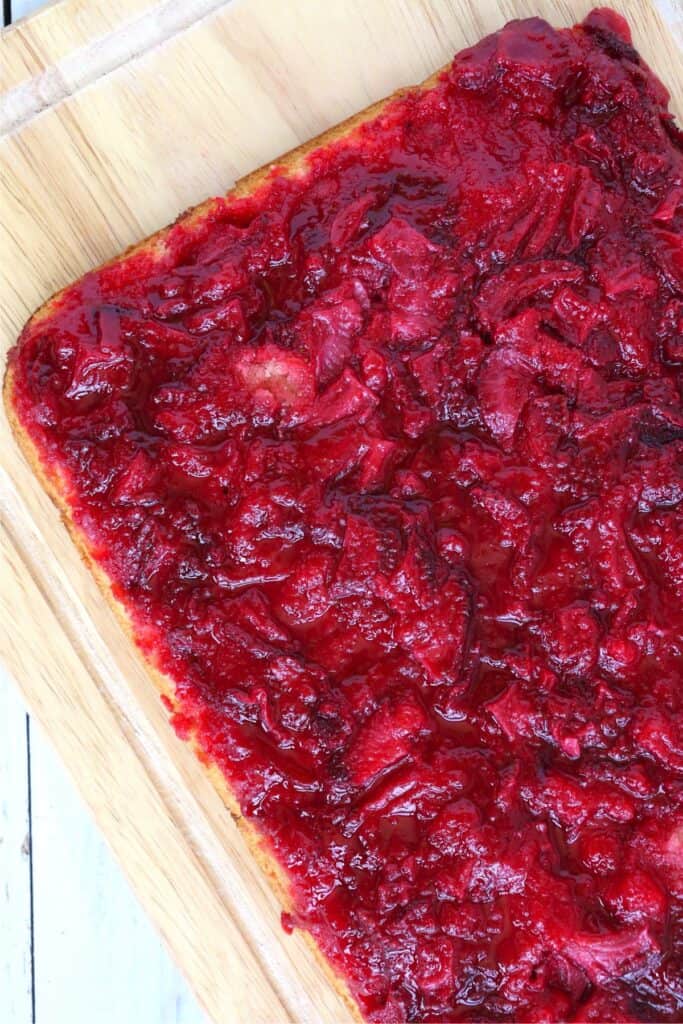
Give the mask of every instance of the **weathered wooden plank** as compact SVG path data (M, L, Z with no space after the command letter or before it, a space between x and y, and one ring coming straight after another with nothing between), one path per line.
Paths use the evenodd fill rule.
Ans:
M28 767L27 718L25 708L13 683L5 673L0 670L0 1020L18 1024L32 1024L31 915L31 884Z
M73 1022L91 1020L104 1024L139 1020L151 1024L203 1024L203 1016L123 876L42 731L33 726L31 737L31 768L36 1019Z

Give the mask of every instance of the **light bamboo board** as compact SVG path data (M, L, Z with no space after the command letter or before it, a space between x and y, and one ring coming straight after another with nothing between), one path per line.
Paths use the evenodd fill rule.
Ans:
M579 20L592 5L582 0L255 0L116 0L63 0L0 36L0 344L4 356L28 316L49 294L209 195L223 192L243 174L402 85L419 82L461 48L513 17L540 14L557 25ZM278 906L225 809L190 751L174 737L155 691L66 534L57 515L19 453L0 414L0 653L72 775L138 894L212 1019L219 1024L349 1021L349 1015L300 935L285 936L280 927ZM666 82L679 118L683 112L683 70L676 40L682 38L679 2L640 0L613 4L630 18L637 46Z

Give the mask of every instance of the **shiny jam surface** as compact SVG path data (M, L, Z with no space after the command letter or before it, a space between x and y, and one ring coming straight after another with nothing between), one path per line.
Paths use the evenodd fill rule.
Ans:
M142 254L88 275L66 292L53 316L28 328L13 355L16 408L45 461L65 478L74 517L133 617L141 648L176 681L175 727L215 759L291 880L294 906L286 923L311 930L372 1021L683 1021L683 478L683 166L681 137L667 112L667 93L633 51L624 21L601 10L573 30L555 31L539 19L514 23L456 58L435 87L394 100L377 120L309 157L306 171L294 180L277 173L250 198L217 200L200 226L176 225L160 261Z

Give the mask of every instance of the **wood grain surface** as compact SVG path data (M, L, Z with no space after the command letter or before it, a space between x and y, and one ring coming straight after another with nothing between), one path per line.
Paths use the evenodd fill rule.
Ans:
M223 193L236 178L404 84L420 81L458 50L513 17L539 13L555 24L571 24L590 10L591 3L514 0L239 0L229 4L208 0L120 0L114 5L88 0L64 0L0 36L0 344L4 355L28 316L49 294L210 194ZM286 936L279 925L279 908L225 808L189 750L175 738L145 672L79 558L50 503L19 454L3 414L0 420L0 654L73 777L132 883L213 1021L222 1024L349 1021L349 1015L300 935ZM677 115L683 113L680 6L639 1L612 4L628 16L638 48L667 83Z

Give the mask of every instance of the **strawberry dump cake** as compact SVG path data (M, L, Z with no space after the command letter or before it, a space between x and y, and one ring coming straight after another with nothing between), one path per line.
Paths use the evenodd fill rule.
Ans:
M667 110L667 92L634 52L625 21L602 9L573 29L556 31L539 19L515 22L462 54L429 85L399 94L359 122L224 199L211 201L147 243L66 289L31 320L10 359L6 395L14 427L130 621L143 654L174 686L173 722L219 770L289 883L288 923L309 931L370 1021L683 1021L683 410L683 142Z

